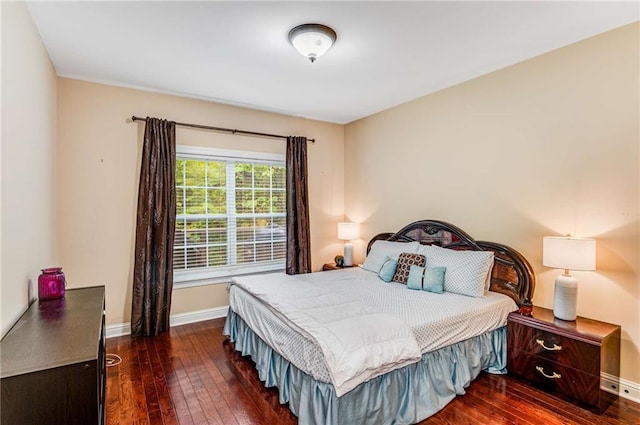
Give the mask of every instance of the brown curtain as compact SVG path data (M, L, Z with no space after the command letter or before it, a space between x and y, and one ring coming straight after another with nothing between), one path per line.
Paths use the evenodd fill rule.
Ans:
M307 138L290 136L287 140L286 157L286 202L287 206L286 229L287 240L286 251L286 274L311 273L310 238L310 231L308 201L307 166Z
M169 322L173 277L173 248L176 212L175 173L176 150L175 143L175 122L147 117L145 130L139 188L137 216L131 328L132 335L154 336L169 329Z

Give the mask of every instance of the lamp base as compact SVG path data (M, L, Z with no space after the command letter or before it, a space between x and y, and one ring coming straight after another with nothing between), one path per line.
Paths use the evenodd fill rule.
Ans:
M349 267L353 266L353 244L348 242L344 244L344 266Z
M572 275L559 275L555 281L554 304L554 316L559 319L567 321L574 321L577 316L576 310L577 300L577 281Z

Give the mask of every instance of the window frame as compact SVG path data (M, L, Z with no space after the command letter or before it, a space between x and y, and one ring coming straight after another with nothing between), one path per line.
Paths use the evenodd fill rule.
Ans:
M229 282L230 276L245 275L269 272L281 272L285 270L285 260L276 262L255 264L249 263L223 266L213 269L173 270L173 283L175 288L182 288ZM176 159L211 160L230 161L228 160L251 161L280 162L285 166L285 154L250 151L244 151L181 145L176 145Z

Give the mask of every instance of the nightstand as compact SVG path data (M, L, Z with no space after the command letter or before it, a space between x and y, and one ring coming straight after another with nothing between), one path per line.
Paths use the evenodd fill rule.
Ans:
M351 266L343 266L341 267L336 265L335 261L334 263L328 263L323 265L322 270L322 271L339 270L351 268L355 267L355 265Z
M533 306L532 315L528 316L512 313L508 316L507 333L508 360L507 367L510 373L518 375L547 391L562 393L596 408L600 412L604 411L617 396L601 389L601 373L606 373L607 380L619 380L620 358L620 342L621 330L620 326L580 317L573 321L565 321L555 318L552 310ZM619 388L615 382L615 392Z

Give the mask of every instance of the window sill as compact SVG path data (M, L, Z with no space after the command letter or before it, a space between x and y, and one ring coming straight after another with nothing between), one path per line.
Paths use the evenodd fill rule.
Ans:
M217 284L225 284L230 282L231 278L235 276L269 273L284 272L285 268L284 262L280 263L274 263L262 265L255 265L237 266L214 270L206 270L179 272L174 272L173 287L175 289Z

